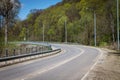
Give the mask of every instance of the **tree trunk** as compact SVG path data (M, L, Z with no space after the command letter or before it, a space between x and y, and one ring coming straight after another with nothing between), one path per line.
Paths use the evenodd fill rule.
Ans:
M8 42L8 37L7 39L8 35L8 33L7 35L8 31L7 29L8 27L8 22L6 18L5 20L5 46L6 46Z
M115 42L115 36L114 23L114 19L112 13L108 14L110 15L110 25L112 33L112 40L114 44Z

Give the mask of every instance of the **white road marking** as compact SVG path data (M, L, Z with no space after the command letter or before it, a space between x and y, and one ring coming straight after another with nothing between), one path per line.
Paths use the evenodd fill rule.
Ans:
M26 76L23 76L22 80L23 78L24 80L27 79L29 79L36 76L37 75L39 75L46 72L58 67L63 65L73 60L82 55L85 51L83 49L79 49L81 50L81 53L77 55L63 61L59 63L47 66L47 67L40 70L38 71L40 72L35 72ZM19 79L14 79L17 80Z
M25 80L25 79L28 79L34 77L35 76L46 72L63 65L73 60L81 55L80 55L84 53L84 50L80 49L81 50L81 53L80 54L65 60L65 61L62 61L63 62L57 63L57 64L52 64L53 65L48 66L36 72L29 74L27 76L24 76L22 78L18 78L14 80ZM90 70L84 75L81 80L84 80L88 75L92 69L96 66L96 64L98 63L98 58L94 65L90 68ZM99 56L99 59L102 55L103 54L102 50L95 48L96 49L99 50L100 53L102 54ZM3 70L9 69L10 67L7 68L4 68ZM34 62L33 60L32 62L28 63L29 65L30 63ZM22 65L25 65L26 63L22 64ZM14 68L11 66L11 68ZM85 48L86 46L84 46ZM16 67L15 65L14 67ZM0 71L2 71L1 69ZM18 64L21 65L21 64ZM91 47L90 48L91 48ZM38 59L37 60L38 60ZM36 60L35 60L36 61ZM18 66L18 65L17 66ZM34 74L35 73L35 74Z
M38 59L36 59L24 62L12 65L1 68L0 67L0 71L8 70L9 69L14 69L12 68L17 67L30 64L35 62L39 60L42 60L50 58L57 56L66 52L66 50L62 50L59 54L54 55L42 58Z
M103 53L103 51L97 48L94 49L96 49L101 53L99 57L98 55L97 60L95 63L90 69L82 78L81 80L84 80L89 74L92 69L93 71L93 69L97 64L99 60L100 57L102 57ZM92 48L94 48L93 46Z

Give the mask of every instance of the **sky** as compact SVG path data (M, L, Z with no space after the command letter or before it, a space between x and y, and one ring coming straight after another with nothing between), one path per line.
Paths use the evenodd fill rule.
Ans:
M26 18L29 13L31 9L45 9L51 6L56 4L57 3L63 1L61 0L19 0L21 3L21 9L18 16L20 16L18 17L22 20L26 19Z

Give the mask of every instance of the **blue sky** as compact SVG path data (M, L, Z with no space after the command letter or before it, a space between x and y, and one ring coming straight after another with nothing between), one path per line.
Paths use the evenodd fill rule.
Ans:
M20 11L19 14L20 19L23 20L26 18L29 13L30 10L33 9L43 9L47 8L52 5L56 5L55 4L62 1L63 0L18 0L20 1L22 6Z

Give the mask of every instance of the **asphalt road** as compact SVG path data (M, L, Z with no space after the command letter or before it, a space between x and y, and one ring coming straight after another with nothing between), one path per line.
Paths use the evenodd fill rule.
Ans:
M81 46L77 45L57 44L54 44L54 46L58 48L62 48L63 51L60 53L56 55L47 57L41 59L33 60L27 62L21 63L6 67L0 69L0 80L81 80L82 78L89 70L96 61L96 59L100 54L100 52L96 49L88 47Z

